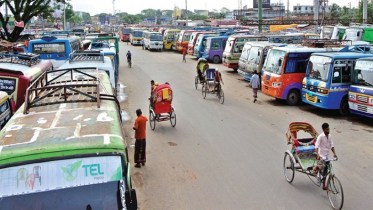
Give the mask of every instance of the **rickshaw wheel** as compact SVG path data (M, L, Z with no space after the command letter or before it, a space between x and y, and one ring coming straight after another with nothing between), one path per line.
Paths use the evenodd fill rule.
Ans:
M152 111L150 111L149 116L149 121L151 129L154 130L155 128L156 121L154 112Z
M176 114L174 108L172 107L170 114L170 122L173 128L174 127L176 126Z
M195 87L197 90L199 80L197 75L195 78Z
M295 172L294 163L292 158L288 152L286 152L284 158L283 165L284 171L284 175L287 181L290 183L293 181Z
M341 184L338 178L334 175L329 175L328 181L327 184L327 193L328 197L333 209L338 210L342 209L343 205L344 199L343 189Z
M207 84L204 84L202 87L202 95L205 100L207 93L208 89Z
M220 103L223 104L224 102L224 92L221 88L219 94L220 95L218 95Z

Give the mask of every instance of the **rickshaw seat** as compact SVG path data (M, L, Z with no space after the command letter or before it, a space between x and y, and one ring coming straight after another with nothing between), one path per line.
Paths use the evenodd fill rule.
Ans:
M315 152L315 147L314 145L311 145L307 146L294 146L297 154L302 153L311 153Z
M207 69L206 72L206 76L207 80L214 80L214 75L215 69Z

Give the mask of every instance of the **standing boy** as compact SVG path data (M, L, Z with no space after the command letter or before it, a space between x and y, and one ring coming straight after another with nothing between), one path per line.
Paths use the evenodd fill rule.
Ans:
M252 87L254 100L253 102L255 103L257 100L257 92L260 86L260 80L257 72L255 69L254 74L251 79L250 82L250 86Z
M184 46L182 51L183 55L183 62L187 63L186 62L186 58L184 57L186 57L186 53L187 51L185 46Z
M140 168L141 168L140 162L144 167L146 160L146 122L149 120L144 116L142 116L142 112L140 108L136 110L137 118L135 121L135 124L133 128L135 131L135 138L136 140L135 145L134 162L136 163L135 167Z

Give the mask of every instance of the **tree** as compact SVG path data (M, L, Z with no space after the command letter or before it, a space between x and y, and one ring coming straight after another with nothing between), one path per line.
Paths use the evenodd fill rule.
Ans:
M195 15L191 15L188 19L193 20L204 20L208 19L208 17L204 15L199 15L193 14Z
M373 3L369 1L368 2L367 7L368 5L367 12L367 16L368 18L367 23L372 23L373 21ZM363 1L360 1L359 10L358 8L357 17L355 18L362 20L363 20Z
M140 22L140 18L138 16L134 15L128 15L124 17L120 20L123 21L124 21L128 24L138 24Z
M337 4L335 3L334 2L330 11L329 16L328 18L331 19L339 19L341 15L341 7Z
M220 13L224 13L225 14L229 12L231 12L228 8L224 7L220 10Z
M53 10L49 4L52 0L0 0L0 7L3 8L7 6L10 12L14 17L17 22L23 21L24 25L28 22L34 17L38 16L43 13L46 18L48 13L50 15ZM11 33L9 33L9 29L7 26L9 22L9 17L5 17L0 11L0 22L2 23L2 27L5 33L6 39L1 32L1 38L7 40L11 42L15 42L19 39L20 34L24 29L24 27L15 26ZM65 0L54 0L58 3L65 3Z
M82 14L82 18L85 23L89 23L88 22L90 23L91 21L91 17L89 13L83 12Z

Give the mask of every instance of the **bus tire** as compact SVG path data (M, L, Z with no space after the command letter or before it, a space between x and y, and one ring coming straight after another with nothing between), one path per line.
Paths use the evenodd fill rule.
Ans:
M292 89L294 90L290 90L287 96L287 97L286 101L288 105L294 106L298 104L300 99L300 94L298 90Z
M350 110L349 112L349 106L347 97L344 97L341 101L339 111L340 114L344 116L349 114Z
M125 193L126 204L126 208L130 210L137 210L138 207L137 202L137 197L135 189L131 189L131 196L128 190Z
M220 57L217 55L216 54L213 58L213 63L219 63L220 61Z

